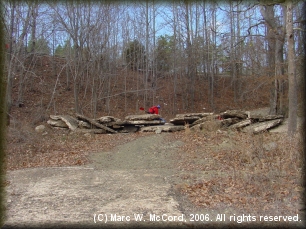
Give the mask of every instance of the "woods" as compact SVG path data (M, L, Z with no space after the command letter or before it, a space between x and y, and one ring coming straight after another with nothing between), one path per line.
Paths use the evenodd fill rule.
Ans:
M44 114L56 113L57 107L61 106L57 101L59 88L64 87L74 99L73 106L74 112L95 118L101 113L115 116L118 111L129 113L133 110L138 111L140 106L148 107L154 104L165 104L169 116L183 111L194 112L203 112L203 105L210 112L220 112L220 106L216 99L223 96L224 91L233 90L233 96L229 99L237 106L246 100L251 102L259 98L257 91L263 87L269 94L270 114L289 116L289 133L294 133L296 129L296 118L299 111L300 83L302 79L304 36L301 1L226 1L222 2L206 1L187 1L162 3L157 1L124 2L98 1L41 2L37 1L7 1L2 3L4 13L2 19L5 25L5 50L6 54L5 73L7 77L6 100L9 114L12 106L24 107L24 91L35 90L33 81L40 78L40 83L44 84L46 76L38 75L35 70L37 66L46 67L40 57L48 57L52 66L52 77L57 79L55 85L48 85L52 93L42 92L40 108ZM17 99L12 98L12 89L18 86Z

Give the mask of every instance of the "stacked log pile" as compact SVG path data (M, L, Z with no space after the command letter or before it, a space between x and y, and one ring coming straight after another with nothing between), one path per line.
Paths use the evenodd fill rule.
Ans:
M120 132L123 133L134 132L138 131L142 127L150 125L163 125L164 122L159 115L146 114L144 115L132 115L128 116L123 120L116 118L112 116L104 116L96 119L92 119L80 114L76 114L76 118L68 115L50 115L50 119L46 122L50 125L55 128L65 129L69 129L72 131L86 133L116 133Z
M213 115L213 113L189 113L185 114L177 114L175 118L170 120L170 124L171 123L175 125L181 125L190 124L201 118Z
M209 113L196 113L178 114L165 125L165 122L160 115L145 114L141 115L132 115L126 116L124 120L119 119L112 116L104 116L96 119L92 119L79 114L74 117L67 115L50 115L50 119L46 122L54 128L69 129L72 131L86 133L129 133L138 131L145 132L154 132L158 133L165 132L171 132L184 130L187 125L191 129L195 129L211 131L222 129L228 129L254 133L255 134L267 130L276 126L282 122L284 117L281 115L255 115L247 111L235 110L229 110L219 114Z
M203 118L199 119L191 124L189 126L193 129L207 130L226 129L236 130L246 132L250 132L256 134L274 127L282 123L284 117L281 115L251 115L250 111L233 110L229 110L217 115L210 115Z

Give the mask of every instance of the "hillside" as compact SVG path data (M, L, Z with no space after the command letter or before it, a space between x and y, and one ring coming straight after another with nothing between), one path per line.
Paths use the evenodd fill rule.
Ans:
M184 79L178 80L176 87L176 92L174 95L173 75L167 75L158 78L155 86L156 90L154 98L152 94L153 88L149 88L147 104L144 104L144 73L138 72L134 72L122 67L115 72L105 84L105 92L98 92L99 96L107 93L104 99L100 99L97 104L97 108L96 117L107 115L123 118L127 115L140 113L139 107L149 108L150 106L160 104L162 107L160 111L164 118L169 119L173 117L178 113L199 112L220 112L229 109L254 109L260 107L264 107L269 105L269 83L264 83L268 80L264 77L260 78L242 78L241 85L243 97L234 102L234 94L230 77L215 77L214 98L214 108L211 107L208 87L209 81L203 76L196 77L194 99L189 98L186 94L186 88L190 87L190 81ZM74 99L73 82L72 78L67 84L66 70L64 61L60 59L55 60L55 67L52 66L52 57L42 56L38 60L25 81L26 85L23 95L23 107L13 106L11 112L11 118L13 122L26 122L34 125L43 123L50 114L74 114ZM93 116L91 101L92 97L91 92L87 87L79 89L79 101L82 112L90 117ZM19 89L18 71L13 84L13 99L16 103ZM109 101L109 109L107 105Z

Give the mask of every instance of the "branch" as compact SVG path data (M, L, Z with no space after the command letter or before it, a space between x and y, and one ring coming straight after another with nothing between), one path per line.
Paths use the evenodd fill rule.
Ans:
M54 98L54 96L56 92L57 85L59 80L59 77L64 68L69 64L67 62L62 68L58 74L57 77L54 87L50 101L46 109L47 110L49 109Z
M254 27L258 26L265 23L263 22L265 21L262 21L258 23L249 27L248 30L247 30L249 35L251 35L251 31L250 30Z
M299 30L303 32L306 32L306 30L301 28L293 28L293 30Z

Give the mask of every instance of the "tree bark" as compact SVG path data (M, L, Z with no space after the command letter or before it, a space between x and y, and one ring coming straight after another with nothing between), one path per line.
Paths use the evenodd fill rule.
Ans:
M282 89L282 82L279 78L284 74L283 59L283 50L285 34L285 30L284 25L280 22L278 23L274 13L273 5L263 5L260 9L262 15L265 21L267 27L268 33L268 41L270 42L269 47L271 49L275 48L274 53L274 58L268 62L269 66L272 70L274 74L274 83L271 91L270 112L271 115L279 114L283 112L281 107L282 103L281 97L283 92ZM282 11L285 19L285 7L281 7ZM272 49L268 55L269 59L273 53ZM275 60L275 64L271 66L270 64L273 64L273 59Z
M288 0L290 1L286 1L287 9L287 17L286 28L287 34L288 56L288 70L289 92L289 108L288 129L288 133L289 135L293 135L296 131L297 127L297 86L295 70L295 65L294 58L295 60L294 46L294 42L293 21L293 17L292 10L293 6L292 1Z
M7 81L6 94L7 111L9 115L12 105L12 88L13 84L12 80L13 76L14 63L13 46L14 25L15 17L15 10L16 4L15 6L15 1L13 1L11 7L10 29L10 35L9 33L10 38L9 51L9 64Z

